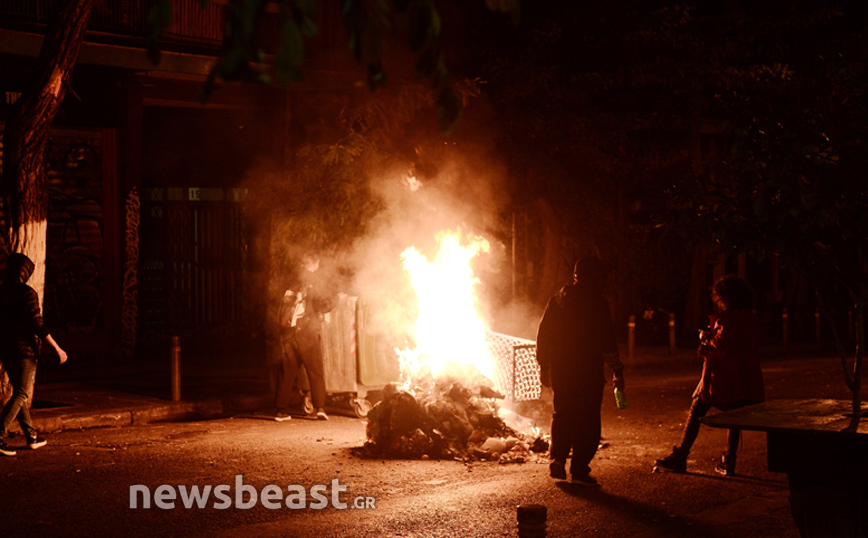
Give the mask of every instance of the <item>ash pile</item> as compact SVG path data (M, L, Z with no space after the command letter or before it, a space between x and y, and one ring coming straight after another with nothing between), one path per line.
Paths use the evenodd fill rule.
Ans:
M444 377L418 384L410 391L402 390L395 384L388 385L383 392L383 398L367 414L367 439L363 452L370 457L409 459L453 459L465 461L497 461L501 463L521 463L544 460L549 447L549 437L540 433L532 420L518 415L505 407L499 407L497 401L505 397L482 383L469 388L467 383L456 378Z

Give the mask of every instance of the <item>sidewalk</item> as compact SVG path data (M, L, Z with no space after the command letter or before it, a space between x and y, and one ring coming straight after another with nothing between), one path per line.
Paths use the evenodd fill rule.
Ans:
M273 401L262 359L236 357L213 360L208 365L203 357L184 356L181 361L181 401L172 401L170 359L131 360L111 363L107 361L70 362L61 366L41 364L38 371L31 414L38 431L46 433L96 427L119 427L153 422L212 419L270 407ZM13 431L18 429L17 423L12 425Z

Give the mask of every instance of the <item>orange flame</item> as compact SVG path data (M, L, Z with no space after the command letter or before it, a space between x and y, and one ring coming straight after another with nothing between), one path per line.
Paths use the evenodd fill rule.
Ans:
M488 241L481 237L468 235L463 245L460 231L443 231L437 235L439 250L434 260L430 261L414 247L407 248L401 255L404 269L418 298L418 315L415 326L416 349L397 350L406 389L413 379L430 373L435 378L447 375L467 378L482 375L493 380L495 366L486 342L486 326L478 313L475 289L479 282L472 272L471 261L481 252L488 252L490 248Z

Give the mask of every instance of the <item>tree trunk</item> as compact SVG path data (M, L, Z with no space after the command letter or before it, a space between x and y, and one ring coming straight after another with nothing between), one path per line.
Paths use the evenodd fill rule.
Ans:
M4 154L0 188L5 198L7 214L6 244L10 252L25 253L35 264L35 270L28 283L37 291L41 305L44 297L48 197L46 152L48 139L48 129L59 109L69 87L72 72L91 12L92 0L69 0L59 14L48 26L30 85L14 106L5 128L3 147ZM11 392L5 373L0 366L0 399L5 404Z
M4 138L3 181L2 188L8 212L7 244L10 251L24 253L34 261L36 268L30 282L42 299L44 290L48 201L46 150L48 139L48 129L59 109L69 87L73 68L86 29L92 6L92 0L69 0L54 20L48 25L40 54L34 69L34 77L27 90L17 102L6 125Z
M707 313L704 307L708 298L708 277L707 273L710 248L709 242L701 241L694 245L692 265L687 298L684 308L681 335L685 342L693 342L696 338L696 331L703 323L702 315Z
M852 407L853 417L861 418L862 414L861 406L862 400L861 394L862 382L862 366L865 341L865 329L864 302L860 300L860 303L855 306L856 340L855 358L851 391L853 396Z

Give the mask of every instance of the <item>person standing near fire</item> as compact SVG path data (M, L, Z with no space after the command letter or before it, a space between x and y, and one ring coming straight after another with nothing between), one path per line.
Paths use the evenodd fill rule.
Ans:
M0 415L0 454L13 457L17 452L7 445L4 440L13 421L17 419L26 440L27 448L38 449L47 444L46 440L39 436L30 416L29 407L33 394L38 359L42 342L49 343L61 364L67 361L67 354L57 343L44 325L37 292L27 284L35 268L35 264L25 254L13 253L7 259L3 282L0 286L0 358L8 374L14 392Z
M711 298L719 314L709 318L713 326L707 330L700 330L700 343L698 354L703 360L703 368L700 380L695 390L680 444L674 447L670 455L657 460L655 468L681 472L686 471L687 458L700 429L700 421L713 407L725 411L764 402L764 385L759 356L759 350L763 337L761 322L752 310L754 293L747 281L735 275L727 275L716 282L712 288ZM727 447L714 471L726 476L735 474L736 456L740 440L740 430L729 429Z
M303 267L299 281L298 291L286 290L280 312L280 342L282 350L282 359L278 370L276 394L277 420L286 420L290 418L289 409L293 390L301 365L305 367L310 385L312 403L315 410L316 419L327 420L328 416L325 409L326 394L322 348L322 323L326 314L335 308L339 298L338 294L327 291L318 273L320 262L316 256L307 253L302 260Z
M601 294L614 267L593 256L578 260L574 267L573 282L565 286L549 300L538 328L536 357L540 366L542 385L552 388L554 395L554 411L551 428L550 475L557 479L566 479L566 461L572 451L570 467L571 483L582 486L598 486L596 479L590 475L589 465L597 450L601 434L601 405L606 383L604 364L608 365L614 373L613 385L617 388L624 390L623 365L620 361L614 328L608 302Z

